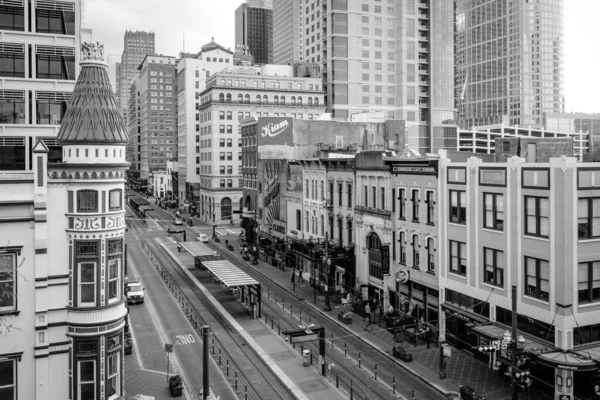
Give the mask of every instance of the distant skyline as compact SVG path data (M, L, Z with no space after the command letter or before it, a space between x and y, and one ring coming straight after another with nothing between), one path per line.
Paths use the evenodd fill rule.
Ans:
M93 40L105 44L106 54L120 59L123 48L123 38L126 30L140 30L156 32L156 53L177 57L183 49L185 36L185 52L198 52L202 46L213 39L225 47L235 48L234 11L244 1L240 0L200 1L194 0L169 0L167 8L163 0L83 0L82 21L82 27L92 29ZM600 65L600 34L597 25L597 17L600 13L600 0L564 0L565 8L564 68L566 112L577 112L600 113L600 76L598 72Z

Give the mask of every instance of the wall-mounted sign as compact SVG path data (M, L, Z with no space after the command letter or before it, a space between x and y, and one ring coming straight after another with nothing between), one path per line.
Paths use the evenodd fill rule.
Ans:
M258 145L276 145L293 146L293 119L289 117L262 117L258 119L257 127Z
M273 225L274 232L275 231L284 234L286 233L286 231L285 227L278 225Z
M396 278L395 278L398 283L402 283L403 284L409 281L410 277L410 272L411 271L407 270L402 269L404 270L399 270L396 274Z
M423 166L400 164L390 164L391 173L396 175L401 174L413 174L432 175L436 175L436 168L433 166Z
M250 55L250 47L247 45L240 44L238 43L235 48L235 54Z
M386 244L381 246L382 261L382 271L383 275L387 275L390 274L390 245Z

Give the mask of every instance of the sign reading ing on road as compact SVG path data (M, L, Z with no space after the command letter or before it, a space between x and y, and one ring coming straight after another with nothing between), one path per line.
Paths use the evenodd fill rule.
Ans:
M165 352L168 353L172 353L173 351L173 344L165 343Z

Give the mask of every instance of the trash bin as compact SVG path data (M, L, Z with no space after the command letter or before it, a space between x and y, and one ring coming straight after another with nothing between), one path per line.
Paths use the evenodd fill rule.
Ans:
M302 351L303 361L303 365L306 366L310 366L311 362L311 351L306 349Z

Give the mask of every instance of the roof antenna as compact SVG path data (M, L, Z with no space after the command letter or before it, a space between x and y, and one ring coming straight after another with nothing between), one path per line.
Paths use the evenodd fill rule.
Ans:
M185 55L185 33L183 33L183 52Z

